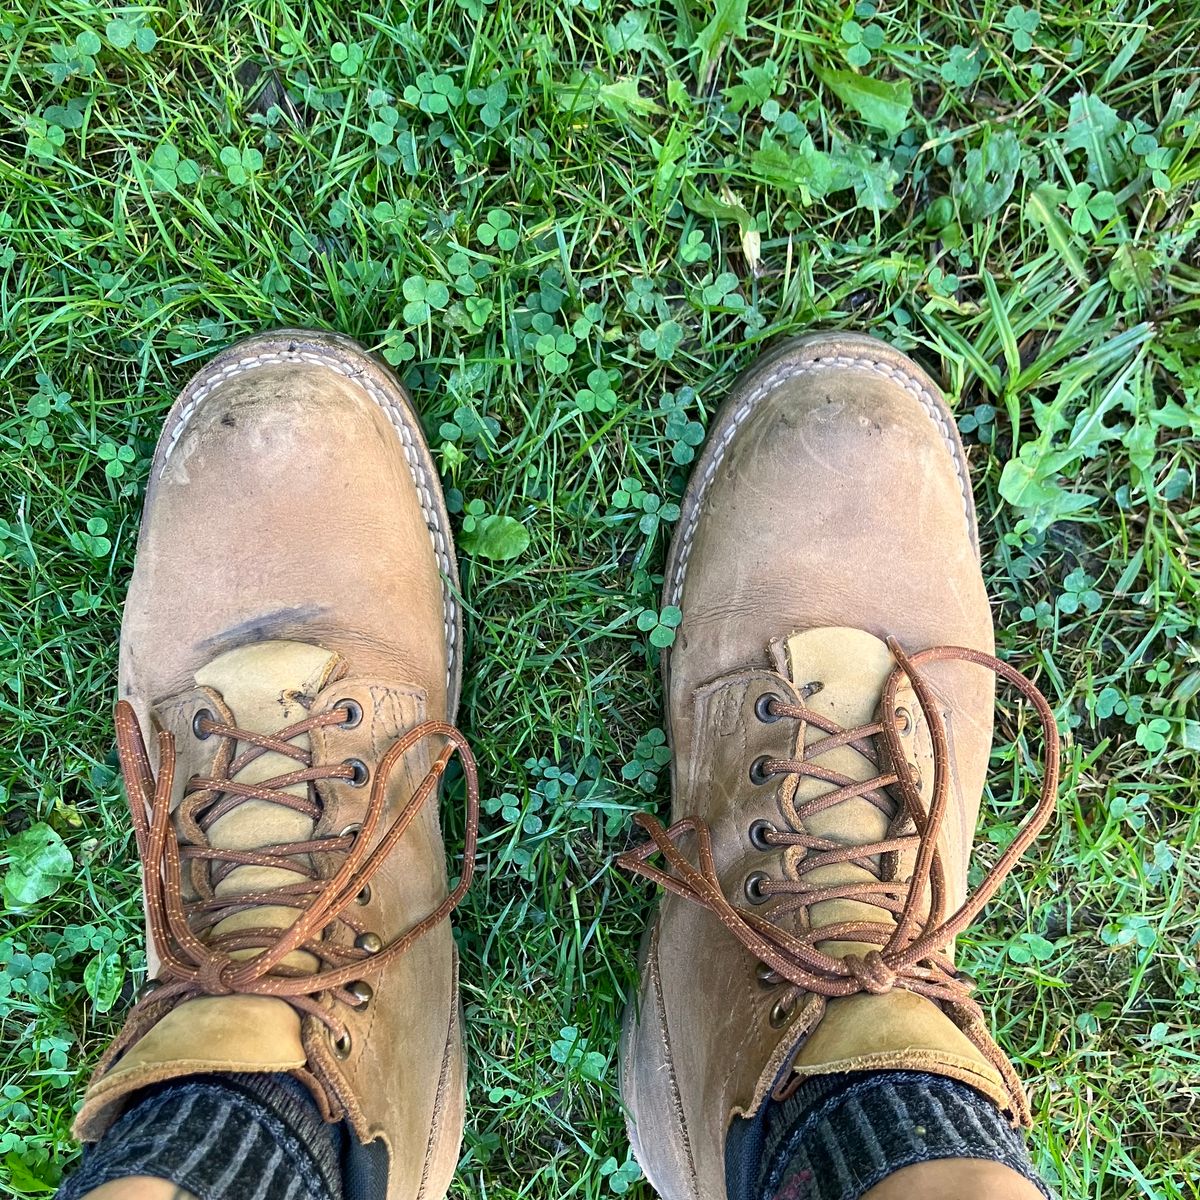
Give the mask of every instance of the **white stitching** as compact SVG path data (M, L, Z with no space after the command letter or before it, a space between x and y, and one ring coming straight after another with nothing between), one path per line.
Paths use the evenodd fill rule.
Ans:
M448 651L447 687L452 689L453 683L457 636L457 606L449 582L453 574L448 539L433 501L428 476L420 459L412 429L404 418L404 410L371 378L333 357L309 351L283 351L278 353L264 353L238 359L214 370L181 410L175 427L171 432L165 445L159 479L163 476L169 458L199 405L221 384L236 376L261 366L305 362L330 369L359 385L382 410L399 435L407 464L414 482L437 562L443 574L444 626Z
M953 459L962 497L964 519L970 536L970 485L962 470L956 443L944 415L934 397L915 376L891 364L860 356L832 356L798 364L789 361L768 372L744 398L723 430L702 475L684 527L678 533L681 538L680 551L664 601L666 605L678 605L682 592L683 579L699 519L702 503L733 438L755 406L783 379L835 368L864 368L900 384L920 402L928 415L937 425Z

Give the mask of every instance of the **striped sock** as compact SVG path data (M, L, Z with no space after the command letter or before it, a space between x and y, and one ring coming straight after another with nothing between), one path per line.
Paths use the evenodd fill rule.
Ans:
M730 1200L857 1200L888 1176L909 1165L948 1158L980 1159L1004 1164L1027 1179L1047 1198L1053 1196L1032 1166L1021 1131L1013 1128L995 1105L973 1088L943 1076L916 1072L890 1071L821 1076L804 1083L786 1102L769 1102L756 1120L736 1122L726 1149Z
M343 1136L340 1127L325 1123L305 1087L286 1075L231 1074L189 1077L144 1091L95 1145L87 1148L81 1169L61 1187L56 1200L75 1200L105 1183L138 1175L162 1178L204 1200L343 1200L340 1165Z

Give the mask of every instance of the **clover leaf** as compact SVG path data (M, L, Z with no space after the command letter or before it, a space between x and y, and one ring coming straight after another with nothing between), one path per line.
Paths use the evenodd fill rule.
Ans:
M404 279L402 286L402 292L406 301L402 313L404 321L409 324L419 324L429 320L432 310L444 309L449 301L449 292L446 286L439 281L431 281L420 274Z

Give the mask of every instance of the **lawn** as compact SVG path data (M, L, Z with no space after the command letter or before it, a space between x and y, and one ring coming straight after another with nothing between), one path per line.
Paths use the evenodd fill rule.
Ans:
M772 340L816 328L865 329L909 350L944 384L970 448L1001 653L1041 682L1067 739L1060 816L965 941L962 959L1034 1096L1036 1158L1067 1197L1191 1197L1200 1194L1198 813L1200 306L1200 4L1195 0L967 0L966 5L679 0L670 3L461 0L415 5L163 3L145 7L45 0L0 11L0 646L0 784L4 925L0 940L0 1192L44 1196L76 1155L67 1127L84 1079L143 975L137 869L116 770L110 721L119 620L145 475L160 416L195 367L238 337L280 324L339 328L381 352L412 387L443 474L461 540L469 661L462 719L485 773L486 815L479 882L458 916L471 1056L468 1126L456 1197L648 1197L628 1154L616 1087L615 1037L651 895L610 869L636 809L664 810L669 784L657 656L673 630L658 605L661 566L691 459L730 380ZM1002 714L978 861L992 862L1036 793L1036 747Z

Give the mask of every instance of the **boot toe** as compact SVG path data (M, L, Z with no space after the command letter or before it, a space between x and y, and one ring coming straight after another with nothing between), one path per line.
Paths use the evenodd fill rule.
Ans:
M456 681L458 620L450 531L419 425L397 383L364 353L343 344L265 338L232 349L193 379L168 416L151 468L137 562L128 597L122 656L122 695L155 698L185 687L199 665L236 646L271 639L309 640L344 655L354 671L417 684L429 691L432 711L441 710Z
M990 649L990 617L981 581L970 483L955 429L931 382L902 356L871 339L854 338L797 350L750 377L733 395L715 424L686 503L666 583L666 602L682 607L683 621L671 660L671 671L708 679L748 664L766 665L770 641L807 628L850 626L916 646L957 641ZM688 647L701 647L707 666L690 669Z

